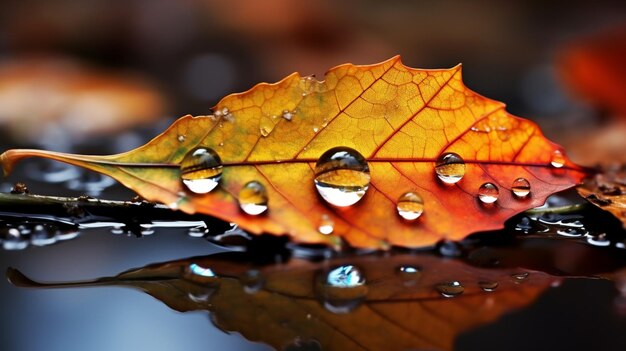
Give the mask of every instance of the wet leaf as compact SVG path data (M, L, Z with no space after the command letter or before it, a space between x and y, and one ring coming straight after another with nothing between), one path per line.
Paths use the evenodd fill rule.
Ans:
M561 279L544 273L513 268L503 269L478 268L459 261L432 255L395 254L387 257L369 256L347 257L315 262L295 258L281 264L260 265L251 261L248 253L226 253L152 265L123 273L115 277L86 282L51 284L35 283L13 269L8 272L11 281L18 286L38 287L109 286L126 286L139 289L155 297L177 311L207 311L211 313L213 323L222 330L239 332L249 340L264 342L280 350L293 343L318 343L323 350L368 350L451 349L456 335L463 331L495 320L505 313L531 303L545 288Z
M605 168L601 173L597 174L592 177L585 180L577 189L578 193L593 204L604 210L609 212L619 219L626 229L626 165L614 166Z
M420 70L407 67L396 57L382 63L369 66L342 65L330 70L323 81L294 74L275 84L260 84L245 93L229 95L219 102L211 116L183 116L166 131L144 146L126 153L108 156L81 156L31 150L9 150L2 155L3 168L7 173L19 159L32 156L42 156L85 167L111 176L149 200L162 202L175 209L209 214L237 224L253 233L289 234L294 241L338 245L343 238L356 247L387 248L391 245L418 247L431 245L442 239L459 240L474 232L499 228L509 216L543 203L548 195L577 184L585 172L566 158L560 148L545 139L535 124L507 114L503 104L483 97L466 88L461 81L461 67L438 70ZM326 163L320 172L332 202L365 194L355 205L340 208L329 204L317 192L314 184L316 164L326 151L336 147L349 147L338 151L348 160ZM252 180L261 183L256 199L268 199L267 210L257 217L239 209L240 190ZM218 186L210 193L202 195L190 192L181 181L181 174L187 171L210 178L203 187L222 176ZM181 164L199 146L211 149L194 156L210 169L201 171ZM408 192L413 193L403 205L410 218L420 211L420 217L410 222L398 213L397 200ZM439 179L435 171L438 160L443 163L439 172L449 184ZM223 169L218 167L214 153L220 157Z

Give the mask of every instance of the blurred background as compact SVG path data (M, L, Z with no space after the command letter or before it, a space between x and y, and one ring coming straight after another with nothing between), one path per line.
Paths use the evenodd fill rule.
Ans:
M295 71L322 79L325 71L341 63L372 64L400 54L405 65L420 68L446 68L462 62L465 84L480 94L506 103L510 113L537 121L550 138L564 145L572 158L582 163L626 162L626 98L626 1L607 1L417 1L177 0L82 0L0 1L0 148L31 147L102 154L120 152L139 146L184 114L205 115L224 95L249 89L258 82L275 82ZM209 332L207 316L181 317L137 292L104 289L88 293L82 290L25 292L3 283L1 349L205 349L217 340L226 340L222 349L241 349L216 330ZM164 260L211 252L216 249L174 238L159 242L153 238L138 241L102 234L75 243L23 252L1 253L3 268L11 264L45 280L84 279ZM6 192L13 181L25 179L36 193L102 196L127 199L132 195L105 177L45 163L27 163L0 186ZM67 339L73 329L85 336L81 339ZM90 306L89 313L78 311L76 306ZM175 324L182 329L168 334ZM64 187L50 187L51 181ZM189 335L204 335L196 340Z

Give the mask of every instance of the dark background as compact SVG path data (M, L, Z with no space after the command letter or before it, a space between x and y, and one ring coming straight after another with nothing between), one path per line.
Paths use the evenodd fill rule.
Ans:
M109 142L87 146L77 142L72 149L105 152L137 146L164 128L172 119L185 114L206 114L223 95L248 89L258 82L275 82L294 71L322 78L326 70L341 63L370 64L401 54L405 65L422 68L450 67L462 62L466 85L485 96L505 102L511 113L536 120L553 140L561 141L569 131L596 118L598 112L567 90L559 76L558 57L568 45L600 31L626 23L626 3L622 1L479 1L367 1L141 0L117 1L99 0L0 1L0 66L36 58L43 61L62 59L115 74L141 76L160 94L165 106L144 131L128 141L123 130L95 137ZM224 334L212 327L206 315L201 313L177 314L154 299L134 291L112 288L58 290L19 290L4 282L0 286L0 350L218 350L267 349ZM460 336L458 349L578 349L625 350L625 320L613 311L614 290L609 282L577 281L549 291L530 309L504 317L500 322ZM161 261L214 252L218 249L203 241L186 237L183 231L161 230L151 237L138 239L110 235L106 230L95 230L63 245L29 249L21 252L0 252L0 270L12 265L37 279L54 281L94 278ZM63 149L73 134L54 134L54 138L26 137L13 133L11 125L21 122L18 116L0 115L3 148L34 146ZM70 190L33 181L29 184L35 193L79 194ZM114 186L100 195L105 198L129 198L130 193ZM28 176L28 168L22 167L1 185L5 192L15 180ZM37 104L37 91L30 92L33 104ZM85 115L82 122L93 123L91 115Z

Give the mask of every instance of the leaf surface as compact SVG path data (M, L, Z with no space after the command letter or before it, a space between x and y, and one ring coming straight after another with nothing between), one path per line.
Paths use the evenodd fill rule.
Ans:
M183 116L167 130L144 146L126 153L108 156L81 156L31 150L9 150L2 155L3 169L8 172L16 161L24 157L43 156L85 167L111 176L149 200L161 202L186 212L202 212L233 222L253 233L287 234L296 242L338 245L340 238L359 248L387 248L391 245L411 247L425 247L443 239L459 240L474 232L500 228L510 216L543 203L549 194L574 186L583 178L584 171L564 157L562 167L557 169L550 165L554 153L561 148L545 139L535 123L509 115L501 103L482 97L465 87L461 78L461 67L437 70L420 70L407 67L395 57L379 64L364 66L345 64L329 70L323 82L294 73L276 84L261 83L245 93L229 95L220 101L210 116ZM317 193L314 184L314 167L319 157L327 150L338 146L345 146L356 150L366 158L371 172L371 183L365 196L356 204L347 208L329 206ZM216 150L225 165L220 185L208 195L191 194L180 181L180 164L185 155L199 145ZM250 216L240 210L237 199L242 186L253 179L265 185L269 198L269 210L262 216ZM437 158L448 152L458 153L466 162L466 172L462 180L453 185L443 184L434 172ZM405 221L397 213L396 200L407 191L417 192L424 200L424 214L414 222ZM477 197L479 187L486 182L494 183L500 192L496 203L485 206ZM528 180L531 187L530 195L522 198L513 196L511 189L514 180L521 177ZM330 219L334 228L332 235L323 235L317 230L324 218Z
M609 212L622 222L623 227L626 228L626 165L614 166L610 167L605 167L603 171L593 176L588 178L576 189L581 196L585 198L590 202L601 209Z

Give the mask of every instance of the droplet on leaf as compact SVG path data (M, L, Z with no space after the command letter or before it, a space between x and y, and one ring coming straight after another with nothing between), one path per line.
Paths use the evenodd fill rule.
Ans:
M465 162L458 154L454 153L445 153L438 158L435 169L437 175L439 179L445 183L450 184L456 183L461 180L465 173Z
M336 268L328 272L325 282L328 285L332 287L349 288L359 286L365 284L365 279L364 277L358 268L352 265L344 265Z
M422 200L421 196L414 192L407 192L399 197L397 204L397 210L399 215L403 218L407 220L414 220L418 218L423 213L424 207L423 198Z
M315 185L317 190L324 200L333 205L340 207L351 206L360 200L365 194L369 186L370 180L370 176L369 167L365 159L360 153L353 149L346 147L336 147L325 152L320 158L315 167Z
M489 204L494 203L498 198L499 194L499 190L497 186L490 182L482 184L479 188L478 193L478 199L484 203Z
M186 140L186 136L184 135L179 135L178 134L177 139L180 142L184 142Z
M447 297L454 297L460 295L464 292L464 288L459 281L449 281L451 282L446 282L436 285L436 289L442 296Z
M250 215L258 215L266 211L268 207L268 196L267 191L264 185L257 181L250 181L243 186L239 193L239 204L241 209L246 213Z
M479 281L478 285L483 291L490 292L494 291L499 285L499 283L495 281Z
M290 111L286 110L284 110L282 116L285 120L290 121L292 120L293 116L293 115Z
M560 168L564 166L565 162L565 158L563 154L560 150L555 150L552 155L551 161L551 165L556 168Z
M216 277L215 273L209 268L206 268L199 265L195 263L193 263L188 266L189 273L190 273L197 276L206 277Z
M327 235L331 234L334 230L334 221L327 214L323 214L319 225L318 227L318 231L322 234Z
M511 275L511 277L518 281L522 281L528 278L529 274L528 272L523 272L521 273L516 273Z
M212 149L204 147L199 147L188 152L181 162L181 177L183 182L190 191L199 194L204 194L213 190L218 184L222 174L222 164L219 155Z
M524 178L518 178L513 181L511 190L516 197L521 198L526 197L530 192L530 184L528 180Z

